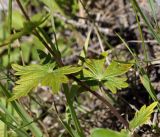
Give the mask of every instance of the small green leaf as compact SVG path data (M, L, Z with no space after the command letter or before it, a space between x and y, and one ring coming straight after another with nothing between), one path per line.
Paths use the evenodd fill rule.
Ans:
M83 73L85 77L93 77L94 79L95 76L92 72L86 69L83 69Z
M106 77L110 77L119 76L125 73L131 68L133 64L121 63L114 61L112 61L112 62L107 68L104 74Z
M131 130L132 128L133 130L142 125L148 122L148 120L150 120L151 115L154 111L154 108L157 106L158 102L153 102L152 104L147 107L145 106L147 105L143 105L139 111L137 111L134 117L130 122L129 125Z
M106 51L105 51L100 54L101 58L102 56L103 58L108 56L108 52Z
M22 54L23 52L23 57L24 61L28 63L30 59L31 49L33 47L30 46L30 42L26 41L27 42L21 43ZM19 52L18 53L19 55ZM15 62L15 61L14 60L14 62Z
M104 75L103 74L105 69L104 66L105 59L99 59L95 60L97 59L94 59L90 60L92 59L89 59L85 60L85 65L92 73L95 79L98 79L96 80L101 81L103 79Z
M41 84L45 86L50 86L52 89L53 93L57 93L60 89L62 83L66 83L68 82L68 78L65 75L78 72L81 70L81 67L78 67L66 66L56 69L55 68L56 65L53 62L52 64L40 65L36 64L28 66L22 66L15 64L12 65L12 68L16 71L15 75L19 75L20 77L20 78L17 82L16 80L16 85L13 90L14 90L14 95L8 100L11 101L17 99L23 96L26 96L30 91L38 86L38 84Z
M23 27L23 23L25 20L25 19L18 10L13 10L12 13L13 11L12 15L13 13L12 18L12 27L15 29L21 29Z
M0 122L0 135L4 135L5 128L5 124L1 121Z
M127 79L127 78L112 77L111 77L109 78L107 78L107 80L104 84L112 93L116 93L118 88L120 91L123 87L124 88L128 87L128 83L124 81L128 80Z
M33 30L40 25L45 22L48 17L47 15L45 18L39 21L25 22L23 24L24 27L23 28L21 31L11 35L5 40L4 40L3 44L0 45L0 47L3 46L4 46L16 40L17 39L18 39L23 36L27 34L33 33L32 32Z
M48 6L51 12L56 12L54 11L61 13L63 15L65 15L63 11L60 7L55 0L40 0L47 6Z
M95 128L97 129L93 129L91 132L91 136L89 137L130 137L129 134L130 133L124 132L119 132L108 129L101 129Z
M41 49L37 49L38 54L40 59L41 59L43 64L47 64L47 63L51 62L52 58L51 60L51 55L49 53L47 54L42 50Z
M43 50L39 49L37 49L38 54L40 59L42 59L46 57L47 55Z
M55 71L55 72L60 73L60 72L66 75L79 72L82 68L83 67L76 67L72 66L68 65L70 66L65 66L60 68Z
M143 73L140 77L140 79L143 85L146 89L151 97L154 101L158 101L156 94L152 85L148 76L146 75L148 74Z
M143 85L153 100L154 101L158 101L156 94L150 80L148 76L142 68L141 74L142 73L140 76L140 79ZM157 106L160 111L160 106L158 103L158 106Z
M49 17L48 13L44 18L42 17L38 20L34 21L24 22L23 24L24 28L23 26L25 32L27 33L28 31L28 33L31 32L37 27L44 23Z
M85 43L83 47L83 49L80 54L80 58L81 57L85 58L87 53L87 50L89 45L91 32L92 32L92 29L90 29L87 35L87 37L85 41ZM81 64L82 62L83 61L79 60L78 64Z

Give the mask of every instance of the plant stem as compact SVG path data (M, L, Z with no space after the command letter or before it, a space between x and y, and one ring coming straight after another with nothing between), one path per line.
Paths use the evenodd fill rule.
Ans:
M39 33L36 29L35 29L33 34L38 37L38 38L43 44L50 53L51 53L55 60L58 64L60 66L62 66L63 62L62 64L61 58L57 55L56 51L53 51L47 43ZM26 19L27 20L30 22L31 21L28 15L24 9L20 1L18 0L16 0L17 3L20 8ZM43 31L39 28L37 29L41 32ZM43 34L42 32L42 35L46 38Z
M8 32L9 31L9 34L11 34L11 29L12 29L12 0L9 0L9 5L8 5L8 14L10 15L8 16L8 26L9 26ZM8 67L10 65L10 51L11 51L11 43L8 44ZM8 74L8 75L10 75ZM9 72L8 72L9 73Z
M69 75L68 77L74 80L79 84L86 90L88 91L99 99L106 105L108 106L111 111L123 124L127 129L129 129L129 125L128 121L125 120L119 113L115 108L116 107L114 107L103 97L98 93L97 92L90 89L90 87L83 82L78 79L74 76L73 75Z
M80 137L84 137L84 133L83 132L79 121L76 114L73 104L72 100L70 98L70 94L69 96L70 92L68 87L69 86L65 84L63 85L64 89L64 93L66 97L67 102L69 107L70 112L74 123L78 133L80 136Z

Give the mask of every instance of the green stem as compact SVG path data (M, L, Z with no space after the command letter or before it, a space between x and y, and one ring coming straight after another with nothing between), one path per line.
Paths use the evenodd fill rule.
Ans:
M140 24L140 23L137 12L136 13L136 8L134 4L132 4L133 6L134 12L136 16L136 18L138 25L138 29L140 33L140 37L142 41L142 45L145 57L145 61L147 64L148 67L148 61L147 50L145 45L144 38Z
M69 94L69 92L70 92L68 87L69 86L64 84L63 86L64 88L64 93L66 97L68 105L69 105L69 107L73 121L75 125L77 131L80 137L85 137L83 132L82 127L81 127L78 119L73 105L73 100L72 102Z
M8 25L9 29L8 27L9 35L11 34L12 22L12 0L9 0L8 9ZM10 42L8 45L8 65L7 74L9 78L9 72L10 58L11 44ZM4 133L4 137L8 137L8 128L7 124L5 124ZM6 108L8 108L8 103L6 100ZM7 116L6 114L5 119L7 122ZM9 81L8 80L7 85L9 85Z
M11 34L12 24L12 0L9 0L8 14L9 14L8 18L8 22L9 30L8 29L9 33L10 34ZM10 64L10 55L11 47L11 43L9 43L8 46L8 67Z

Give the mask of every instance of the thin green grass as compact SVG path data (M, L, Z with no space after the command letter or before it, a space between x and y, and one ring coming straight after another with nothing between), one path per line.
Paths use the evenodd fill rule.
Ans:
M77 132L79 137L85 137L85 135L84 134L81 126L77 116L73 105L73 102L70 97L70 91L68 85L63 85L64 91L65 97L66 95L67 104L68 104L71 115L76 129L76 133Z
M135 53L133 53L133 52L129 47L128 45L122 37L118 34L117 35L129 51L133 57L135 62L136 63L134 63L140 74L140 78L143 85L149 94L150 96L153 100L158 102L158 100L155 92L150 80L149 79L148 75L147 74L147 73L140 64L140 63ZM158 108L160 111L160 104L158 104Z
M160 39L159 35L155 29L154 29L149 20L142 11L139 6L136 0L132 0L131 2L136 15L137 22L138 24L138 28L140 33L140 37L142 41L142 44L145 55L144 54L145 58L145 61L147 61L146 64L148 61L147 52L145 46L144 39L141 27L140 28L140 24L138 18L138 12L147 26L151 33L157 41L159 43L160 43ZM151 98L155 101L158 101L156 94L149 78L146 71L144 70L140 64L137 64L139 72L140 72L140 78L143 85L149 94ZM151 11L152 14L156 24L157 24L156 10L154 6L155 3L151 0L148 0L148 1ZM158 104L158 108L160 112L160 104Z
M152 0L148 0L148 3L151 10L151 12L153 16L155 24L158 25L157 18L157 14L156 16L157 10L155 6L155 2Z
M9 34L11 34L12 28L12 0L9 0L8 9L8 28ZM11 52L10 54L11 50L11 43L9 43L8 46L8 67L10 64L10 56Z
M43 135L41 131L37 126L36 124L32 122L33 120L26 112L21 105L16 102L17 101L12 101L11 104L14 109L24 123L25 124L31 123L28 125L28 127L32 132L35 137L42 137ZM0 85L1 90L0 88L0 90L3 95L6 96L7 99L11 97L11 94L5 87L1 82ZM5 124L8 126L11 124L7 123L4 119ZM17 129L20 130L21 132L21 129ZM11 114L12 116L12 113Z
M11 34L12 24L12 0L9 0L8 9L8 28L9 36ZM8 67L7 74L9 78L9 69L10 61L11 43L9 43L8 46ZM8 137L8 126L5 122L4 133L4 137ZM4 118L5 118L3 122L6 121L8 121L8 117L7 116L9 115L6 114L6 110L5 113ZM6 108L8 108L8 103L6 100ZM9 85L9 82L7 82L7 85ZM2 112L1 115L2 117ZM3 120L2 118L1 120Z
M150 22L147 16L144 14L136 0L131 0L132 5L136 8L137 11L140 15L147 26L154 38L160 43L160 37L157 32L156 32L154 28Z
M148 67L148 59L146 46L144 40L144 38L141 26L140 27L140 23L137 12L136 13L136 8L134 4L132 3L135 15L136 15L136 20L138 24L138 29L140 34L140 38L142 41L142 46L144 55L145 61L147 64Z

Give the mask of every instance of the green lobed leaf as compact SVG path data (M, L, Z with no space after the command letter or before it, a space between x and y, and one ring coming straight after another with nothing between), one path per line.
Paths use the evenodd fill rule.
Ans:
M158 102L153 102L152 104L147 107L145 106L147 105L143 105L140 110L136 112L134 117L129 123L130 129L134 130L135 129L140 126L146 123L150 120L151 114L154 112L154 108L157 106Z
M89 137L130 137L128 132L119 132L108 129L104 129L96 128L91 131L91 136Z
M104 63L105 65L105 59L88 59L86 60L85 61L85 67L88 69L83 69L83 73L85 77L85 78L87 78L87 82L91 81L96 80L106 87L110 90L113 92L111 93L116 93L118 88L120 91L120 89L128 87L128 83L126 82L127 78L118 77L120 76L127 72L132 66L133 64L126 63L122 63L114 61L107 67L107 69L106 70Z
M22 66L15 64L12 65L12 68L16 71L15 75L19 75L20 77L20 78L17 82L16 80L16 85L13 90L14 91L14 95L8 100L11 101L17 99L23 96L26 96L31 90L35 88L40 84L44 85L45 86L50 86L52 89L53 93L57 93L60 89L62 83L66 83L68 82L68 78L65 75L78 72L81 70L81 67L78 67L66 66L56 69L55 68L55 63L53 63L51 64L41 65L35 64L28 66Z

